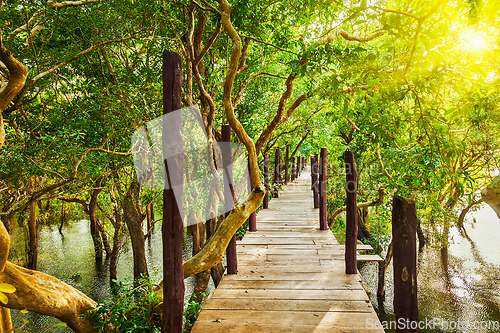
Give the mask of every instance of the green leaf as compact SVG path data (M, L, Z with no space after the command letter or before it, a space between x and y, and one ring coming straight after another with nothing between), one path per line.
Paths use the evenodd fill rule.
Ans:
M0 292L9 293L14 293L16 290L16 288L12 285L5 283L0 283Z
M0 292L0 301L1 303L6 304L8 303L8 299L6 295L4 293Z

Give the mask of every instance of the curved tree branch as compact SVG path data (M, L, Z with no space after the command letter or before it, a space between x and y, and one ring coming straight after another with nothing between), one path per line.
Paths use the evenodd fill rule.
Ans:
M379 187L378 192L378 197L376 201L365 202L363 203L358 203L357 207L360 208L364 208L369 207L378 206L382 205L385 197L385 188L383 187ZM342 212L346 211L346 206L345 206L338 209L333 213L331 218L330 221L329 228L332 229L334 223L337 218Z

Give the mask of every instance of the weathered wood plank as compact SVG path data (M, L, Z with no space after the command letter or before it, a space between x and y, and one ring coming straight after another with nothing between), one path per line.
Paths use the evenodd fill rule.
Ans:
M379 322L374 312L370 313L358 312L338 312L300 311L290 311L222 310L218 309L203 311L198 318L196 325L200 332L288 332L354 332L358 333L365 332L375 333L383 332L383 330L368 329L371 322Z
M372 305L362 300L358 301L346 300L342 301L332 300L312 300L308 299L298 300L287 300L265 299L252 298L236 299L215 298L211 300L210 304L204 308L210 310L222 309L227 310L248 310L271 311L303 311L326 312L330 311L353 312L372 312Z
M241 280L235 281L223 279L217 288L222 289L270 289L285 290L292 289L315 290L349 289L350 290L354 289L363 290L358 278L353 273L352 277L344 276L341 278L335 280L335 284L328 281L322 284L313 284L309 281L292 280L276 281Z
M365 291L360 289L352 290L341 289L321 290L304 290L292 289L288 290L250 289L232 289L234 290L226 289L217 289L210 298L250 298L257 299L255 298L274 299L292 299L299 300L303 299L326 300L335 300L339 301L346 300L355 300L369 302L369 299Z
M370 261L376 261L374 262L384 261L380 256L376 255L358 255L357 257L357 261L367 262Z

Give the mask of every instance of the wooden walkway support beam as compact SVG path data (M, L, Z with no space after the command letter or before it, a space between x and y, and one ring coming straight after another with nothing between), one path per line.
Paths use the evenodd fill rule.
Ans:
M289 180L289 144L286 145L285 162L285 172L284 179L284 183L286 186Z
M295 157L292 157L291 161L292 161L291 179L292 183L296 178L295 163Z
M268 209L269 199L269 192L270 188L269 181L269 155L266 153L264 157L264 183L266 190L265 196L263 200L263 209Z
M222 151L224 175L224 210L228 213L234 206L234 189L232 184L233 182L233 171L231 166L232 162L231 141L231 130L230 125L224 124L222 127L222 142L227 143L223 145ZM236 234L234 234L226 249L227 269L227 274L237 274L237 263L236 240Z
M346 274L357 274L357 260L356 256L357 232L357 181L357 174L355 161L352 151L346 151L345 154L346 180L346 238L345 242L346 246L345 256Z
M311 165L311 172L313 176L313 185L312 183L313 189L313 206L315 209L320 207L319 206L319 171L318 154L314 154L314 161Z
M417 287L416 254L416 232L417 222L415 202L414 200L395 195L393 199L392 219L393 255L394 289L394 312L396 323L399 319L411 325L405 329L397 329L397 332L420 332L418 325L420 320L418 308Z
M276 198L279 196L279 186L281 183L281 176L280 155L280 148L276 146L275 153L275 166L273 183L274 183L273 197Z
M163 124L162 142L176 142L168 149L176 149L175 153L169 150L168 155L175 156L165 164L166 169L165 176L165 188L163 192L163 217L162 230L163 252L163 274L164 282L163 295L164 299L163 306L162 332L182 333L184 292L183 253L183 242L184 232L182 218L179 207L183 203L177 203L173 189L169 184L183 184L184 162L182 131L182 122L181 111L174 114L175 119L169 118L169 125ZM165 115L181 109L182 69L182 59L179 54L164 50L162 71L163 87L163 114ZM166 156L166 152L162 153Z
M320 230L328 230L327 213L327 196L326 187L327 165L327 148L322 147L320 152L321 160L320 164L319 183L320 186L319 191L319 203L320 215L319 219L320 225Z

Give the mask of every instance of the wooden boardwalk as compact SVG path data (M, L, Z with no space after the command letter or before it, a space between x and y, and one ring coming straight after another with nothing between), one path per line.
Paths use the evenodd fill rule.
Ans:
M312 192L310 188L310 173L306 170L298 180L286 186L280 198L271 200L269 204L269 209L260 211L257 217L257 232L247 232L242 241L237 242L238 275L225 275L217 289L209 296L192 331L197 333L214 332L349 332L385 332L381 329L367 329L371 324L380 323L365 291L362 286L359 274L345 275L344 246L338 243L331 231L319 231L319 209L313 209Z

